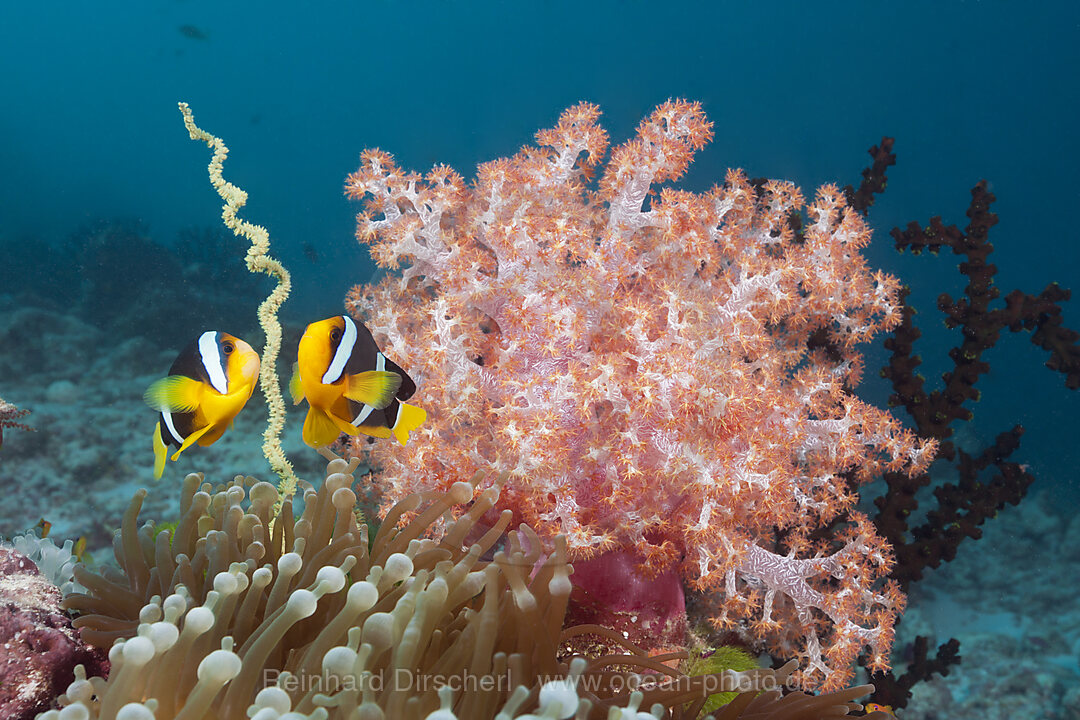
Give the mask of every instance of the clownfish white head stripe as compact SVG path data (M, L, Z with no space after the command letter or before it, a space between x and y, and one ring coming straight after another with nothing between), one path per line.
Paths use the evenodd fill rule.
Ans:
M336 349L332 360L322 378L322 384L331 384L340 379L350 358L351 358L357 337L357 330L354 321L346 316L341 316L344 321L343 333Z
M206 331L199 338L198 345L201 361L207 373L212 387L220 393L224 395L228 393L228 380L219 349L219 333L215 331Z

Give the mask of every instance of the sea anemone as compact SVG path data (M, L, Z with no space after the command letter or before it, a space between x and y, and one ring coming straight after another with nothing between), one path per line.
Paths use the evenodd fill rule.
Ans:
M334 458L320 489L306 488L303 513L294 521L291 503L281 503L274 485L241 477L214 489L195 473L183 481L181 519L172 532L136 524L145 489L135 494L114 543L119 569L96 573L77 566L75 575L88 592L67 595L64 606L80 614L76 622L89 642L112 645L110 678L89 678L81 671L58 703L83 718L271 718L437 720L517 717L530 711L548 717L605 718L612 709L623 717L696 718L709 695L722 690L744 691L728 706L736 713L770 707L788 714L794 700L758 691L777 687L792 668L688 677L664 664L680 655L653 657L598 626L562 627L571 585L564 538L556 538L554 553L542 556L538 536L526 526L507 533L508 511L489 529L478 522L497 502L500 482L477 493L483 477L407 497L391 508L373 539L358 518L356 494L351 490L356 463ZM611 637L625 652L589 658L560 656L560 648L584 632ZM866 687L819 699L804 695L800 708L845 709ZM826 715L765 714L769 717L821 717ZM61 720L63 709L42 715Z

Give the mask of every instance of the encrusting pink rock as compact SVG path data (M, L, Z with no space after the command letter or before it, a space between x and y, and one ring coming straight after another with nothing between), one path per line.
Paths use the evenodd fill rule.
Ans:
M0 720L22 720L48 709L74 678L74 667L80 663L85 666L88 676L103 675L107 669L107 651L83 643L69 616L60 608L61 594L59 589L40 574L35 564L23 555L10 549L0 547Z

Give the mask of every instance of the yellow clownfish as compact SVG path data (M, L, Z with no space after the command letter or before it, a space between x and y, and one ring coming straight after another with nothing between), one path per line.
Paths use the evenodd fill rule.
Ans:
M363 325L346 316L335 316L309 325L300 341L297 363L289 386L296 405L306 398L309 408L303 429L303 442L315 448L331 445L343 432L353 437L361 433L377 438L395 437L403 446L407 441L409 432L420 426L426 418L426 411L403 402L414 394L416 385L403 370L380 351L370 331Z
M180 352L166 377L154 382L144 394L144 401L153 409L159 411L159 421L152 436L155 460L154 478L160 478L164 469L168 445L179 446L170 458L175 461L182 452L196 442L203 446L212 445L229 428L252 394L259 374L260 358L248 343L224 332L207 331Z

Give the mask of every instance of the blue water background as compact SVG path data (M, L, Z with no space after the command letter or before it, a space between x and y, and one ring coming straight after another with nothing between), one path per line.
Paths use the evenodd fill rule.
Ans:
M700 154L684 184L699 191L722 179L726 167L743 167L753 177L787 178L809 189L824 182L857 183L868 149L884 135L896 136L899 161L870 218L878 233L869 258L911 284L925 337L920 350L931 381L947 366L945 351L960 341L941 327L933 299L964 286L952 256L897 256L887 230L937 214L963 227L972 184L988 179L1001 221L992 233L1000 289L1037 292L1055 279L1080 291L1076 122L1080 101L1080 4L1073 2L845 2L813 3L479 2L223 3L180 1L135 3L6 3L0 15L0 231L56 244L87 220L116 217L139 217L160 242L172 242L182 227L216 225L220 206L205 177L208 152L184 133L175 102L189 101L201 126L226 139L232 150L225 174L252 195L244 216L269 227L276 252L294 272L295 292L283 313L297 323L338 313L347 287L372 277L375 269L353 238L355 206L342 196L343 181L362 149L377 146L394 154L403 167L421 170L443 161L469 178L477 162L512 153L580 99L600 104L613 141L621 142L656 104L672 96L700 100L715 124L716 140ZM1079 403L1024 335L1006 336L988 358L994 371L982 381L974 426L984 440L1020 421L1028 428L1020 458L1065 502L1075 502ZM888 394L873 371L885 356L872 353L865 394L880 404ZM1080 327L1080 296L1066 309L1066 325ZM314 262L302 251L305 241L318 251Z

